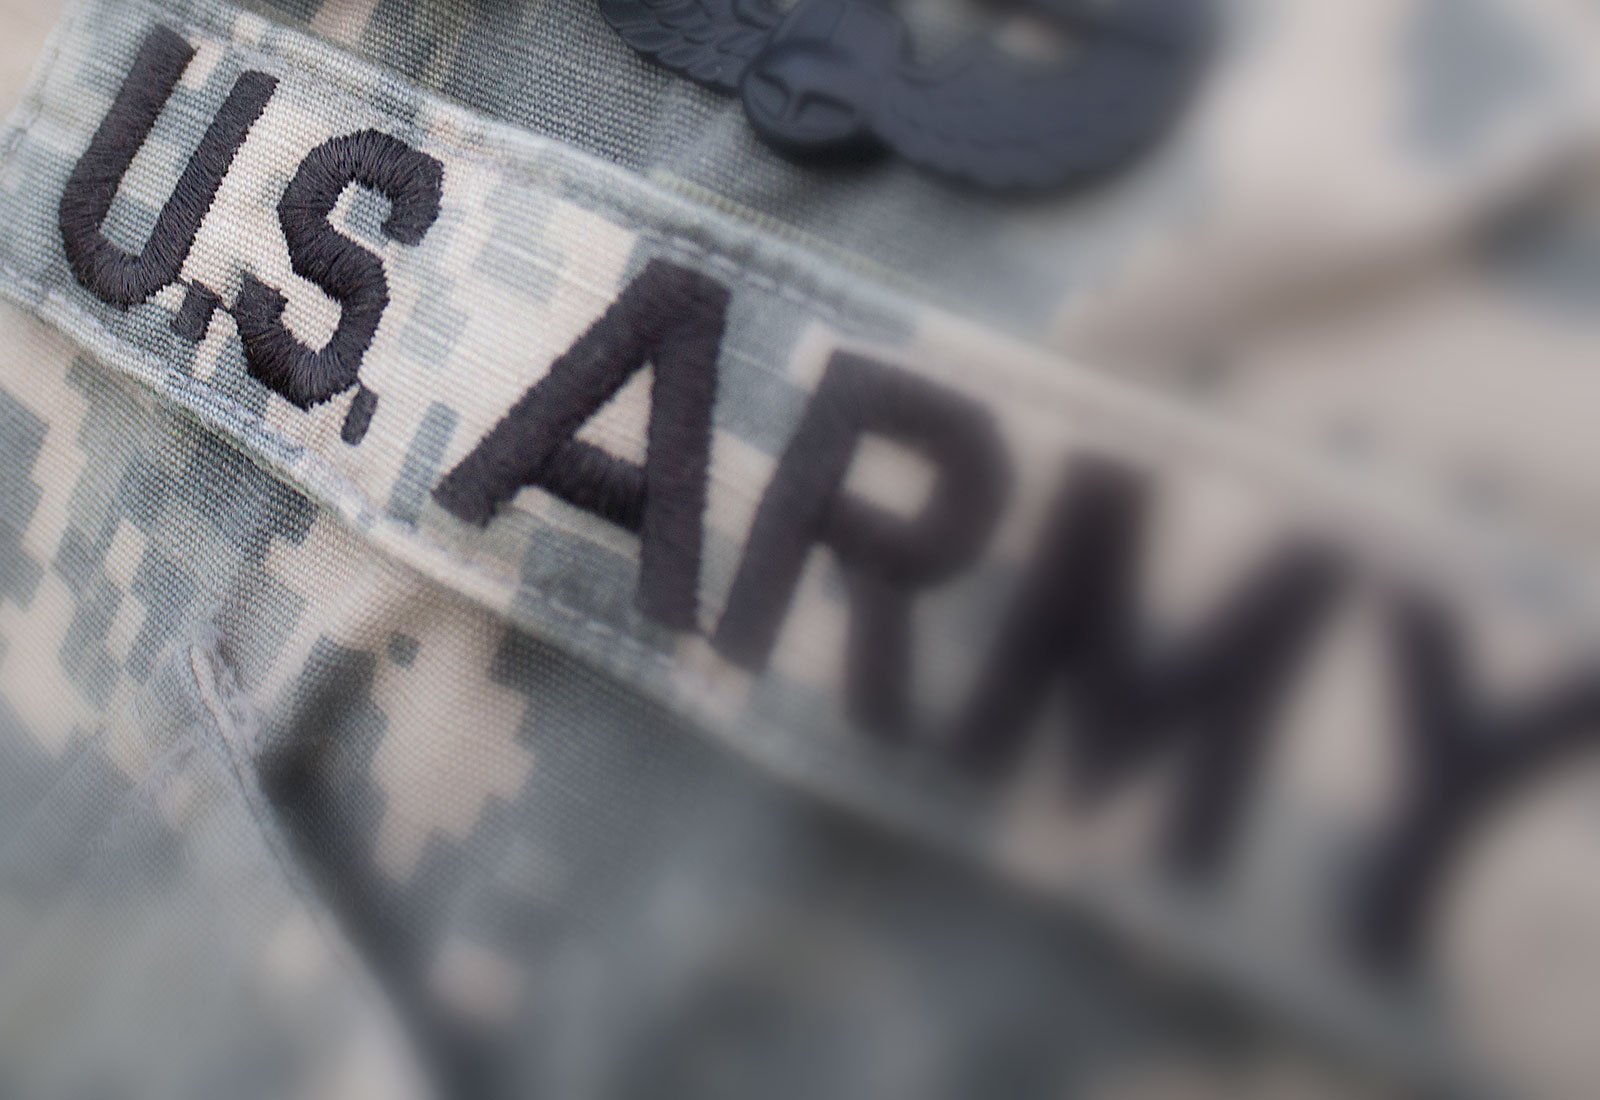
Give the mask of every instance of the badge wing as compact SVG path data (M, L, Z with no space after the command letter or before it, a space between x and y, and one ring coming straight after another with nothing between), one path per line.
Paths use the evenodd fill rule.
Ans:
M601 13L630 46L670 69L721 91L735 91L747 64L762 50L782 16L762 0L600 0Z

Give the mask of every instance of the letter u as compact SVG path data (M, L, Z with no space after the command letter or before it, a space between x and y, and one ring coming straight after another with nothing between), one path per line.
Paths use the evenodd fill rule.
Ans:
M122 309L138 304L178 278L199 227L240 145L274 93L277 78L251 70L241 75L212 122L162 210L143 250L135 256L108 240L101 228L128 167L146 140L195 51L177 32L158 24L147 36L114 102L70 176L60 202L59 221L66 255L77 280L101 299Z

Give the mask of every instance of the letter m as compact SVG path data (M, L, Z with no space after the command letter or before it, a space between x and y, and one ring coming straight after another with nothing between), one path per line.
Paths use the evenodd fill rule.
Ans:
M1262 740L1336 592L1339 571L1330 553L1307 545L1291 545L1250 570L1186 639L1157 644L1135 599L1145 546L1146 486L1140 477L1120 467L1093 461L1068 479L1047 517L1040 551L1024 576L995 648L959 721L953 746L959 758L978 771L995 772L1017 763L1031 728L1038 725L1053 688L1060 688L1067 721L1064 729L1079 795L1098 798L1163 753L1180 752L1182 783L1167 846L1169 859L1183 871L1210 872L1225 857L1260 754Z

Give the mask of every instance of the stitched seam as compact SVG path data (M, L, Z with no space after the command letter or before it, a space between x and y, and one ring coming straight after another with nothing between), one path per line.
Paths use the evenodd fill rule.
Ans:
M467 558L417 525L400 523L381 511L367 494L316 451L288 439L268 426L266 419L241 406L216 389L187 377L171 375L164 359L128 343L61 293L47 290L1 263L0 272L12 281L0 289L0 294L25 307L29 304L13 291L18 286L33 292L39 300L53 304L138 361L145 371L155 375L138 379L158 391L171 385L190 410L222 423L218 426L242 434L240 429L253 429L277 443L283 458L277 461L251 447L247 440L239 440L247 457L260 458L297 481L290 466L305 461L314 480L330 483L337 492L314 493L359 529L364 525L383 525L406 535L448 559L451 565L493 584L495 588L531 598L580 627L606 637L668 669L686 673L692 670L620 631L549 595L545 590L519 581L513 583ZM340 497L360 502L358 508L341 507Z
M1046 378L1034 369L990 371L985 384L1028 403L1042 400L1050 407L1087 400L1099 405L1112 404L1111 414L1139 436L1149 436L1163 418L1199 431L1205 428L1193 414L1106 379L1092 377L1077 369ZM753 289L784 299L833 320L841 330L859 332L862 328L829 303L743 265L726 255L683 236L642 228L639 237L687 254ZM506 150L497 155L479 152L456 140L434 138L468 162L491 166L525 182L555 179L588 196L598 197L598 187L572 174L575 166L562 162L586 158L546 139L524 138L548 158L532 161ZM233 416L219 416L225 427L236 427L235 421L254 426L285 454L311 457L323 477L363 505L358 511L390 522L368 497L320 455L292 442L216 388L192 379L184 379L185 387L196 389ZM222 46L234 56L264 58L275 63L296 61L315 78L331 84L330 94L380 116L385 114L353 91L346 80L322 63L323 59L292 58L269 49L239 46L208 23L175 19L171 21ZM1175 449L1205 451L1233 473L1277 485L1280 492L1312 483L1324 488L1350 479L1330 479L1307 467L1286 472L1249 463L1250 450L1236 446L1196 446L1194 439L1182 438ZM38 297L49 300L69 316L79 318L118 347L127 349L142 361L159 363L156 379L169 378L165 363L114 334L78 304L44 288L36 281L0 263L0 269ZM34 111L8 144L10 152L42 115L44 85L52 70L45 68L33 91ZM431 548L444 552L469 570L488 575L412 525L404 526ZM596 160L594 166L641 193L649 188ZM607 205L608 214L633 227L645 223L628 212ZM1362 515L1375 519L1386 511L1367 506L1359 508ZM514 590L541 598L539 590L518 583ZM465 109L446 103L446 109L459 115L478 117ZM169 15L146 1L139 6L158 16ZM12 286L6 295L27 306ZM1280 460L1290 457L1273 447L1269 453ZM71 29L57 41L54 58ZM318 50L332 49L309 38ZM1174 449L1169 440L1160 449L1169 452ZM643 650L660 660L661 654L647 648ZM290 28L281 32L304 38ZM371 69L370 63L352 61Z
M255 702L236 683L226 688L213 681L208 688L197 662L219 654L200 655L200 639L186 639L182 644L191 684L199 698L201 716L184 733L193 738L197 729L211 751L220 756L226 782L231 783L262 844L287 889L300 904L325 941L337 967L353 981L363 1003L382 1023L388 1040L397 1026L371 976L328 908L328 902L300 869L283 834L284 823L263 803L260 786L237 740L223 724L234 725L234 717L225 713L229 703L242 698L245 705L253 707ZM213 700L225 710L220 714Z
M273 463L288 474L290 463L304 462L343 496L360 503L351 521L370 517L375 524L393 525L449 561L451 565L536 602L580 628L603 637L673 673L687 673L702 686L709 686L680 663L525 582L508 583L506 579L460 555L455 549L415 525L397 524L382 513L372 499L319 453L293 441L268 426L265 419L229 397L223 390L198 380L174 378L166 361L119 336L79 303L2 262L0 270L10 280L0 293L27 308L27 295L53 305L141 363L158 391L165 382L189 391L196 404L211 406L211 415L235 430L253 425L279 445L288 462ZM54 44L29 95L31 110L18 121L0 156L0 161L7 161L44 115L46 90L66 41L78 32L87 4L81 2L56 30ZM189 21L181 21L187 32L198 29L201 36L240 54L257 56L281 62L283 58L266 50L239 48L216 32ZM383 115L344 87L336 88L339 97ZM457 144L441 142L467 153L467 158L479 164L496 163ZM346 511L332 501L336 513ZM156 12L154 5L141 5Z
M503 579L458 557L453 548L435 540L414 525L392 520L376 509L365 493L340 474L319 452L288 441L282 434L267 426L265 418L249 413L218 390L196 380L175 376L162 358L144 351L114 334L70 298L57 292L47 292L38 284L7 270L19 283L62 311L68 320L77 319L103 336L121 354L133 353L129 357L150 367L154 377L143 381L155 387L188 394L188 400L222 410L209 412L216 419L243 421L269 440L278 443L281 451L320 471L328 483L358 503L361 515L373 515L385 536L414 542L435 551L461 571L487 578L498 588L511 587L538 600L546 608L592 632L614 640L622 649L644 654L676 675L697 685L707 684L692 669L636 642L631 638L526 584L508 585ZM738 266L735 262L682 238L641 233L642 238L668 242L706 257L708 263L728 264L739 276L739 281L754 286L753 278L768 279ZM846 776L827 784L845 795L844 800L854 805L860 801L852 792L858 788L859 780ZM812 312L838 313L800 292L794 292L792 300L811 303ZM821 755L837 760L860 762L852 753L824 751ZM1038 383L1036 392L1048 394L1053 403L1062 400L1062 392ZM343 502L331 502L336 512L345 511ZM9 288L3 292L10 298L17 292ZM247 455L251 455L251 447L242 440ZM774 729L769 725L751 723L759 728ZM40 112L36 111L29 127L35 123ZM738 744L739 738L722 738ZM1160 412L1160 407L1152 403L1153 411ZM16 148L13 140L7 151ZM680 680L669 680L668 687ZM1006 383L1018 381L1007 377Z
M218 409L211 414L222 421L238 420L237 428L252 425L279 444L289 462L275 464L281 468L302 461L343 496L358 502L355 519L370 517L375 524L392 524L369 496L321 454L293 441L267 426L266 419L243 407L218 388L197 380L173 378L166 361L128 342L73 300L2 263L0 269L11 281L4 295L20 301L16 287L52 304L140 362L157 388L175 383ZM508 583L506 579L465 558L455 549L414 524L394 525L458 568L539 603L577 627L620 644L622 648L677 675L687 677L695 687L710 691L709 682L685 665L523 581ZM682 237L654 231L641 231L640 236L686 253L760 291L771 294L847 325L840 311L822 301L755 272L722 255ZM76 31L81 7L70 27L64 26L33 99L33 111L14 133L0 159L10 156L43 115L45 87L66 38ZM536 182L554 166L520 163L476 152L461 143L440 141L474 164L512 170L526 182ZM282 62L282 55L264 49L239 47L205 25L179 20L187 33L195 33L247 59L252 56ZM384 114L336 81L334 92L342 99L380 115ZM586 193L593 194L591 185L567 177ZM154 12L154 5L140 5Z
M433 138L467 162L500 170L520 181L536 185L553 178L595 201L614 222L637 232L640 238L677 251L750 288L800 306L831 321L846 335L871 337L871 329L827 301L743 265L726 254L678 234L667 233L616 205L596 186L573 174L576 168L564 161L582 160L637 191L647 191L649 185L547 139L524 135L523 139L546 157L535 162L508 150L496 155L476 151L469 145L446 138ZM1147 436L1158 419L1177 420L1194 430L1203 427L1197 416L1114 380L1098 377L1062 362L1060 372L1047 376L1033 368L988 371L983 378L986 390L998 390L1022 404L1044 403L1051 408L1087 400L1101 404L1112 403L1121 427ZM1179 450L1203 450L1213 458L1220 456L1232 472L1281 485L1284 490L1302 488L1309 482L1327 484L1328 478L1306 468L1280 478L1277 471L1242 459L1255 457L1225 445L1196 448L1187 438L1179 444ZM208 23L175 19L171 22L204 37L242 58L254 57L277 63L306 60L265 49L238 45ZM378 115L384 113L354 92L342 75L317 61L308 67L313 77L329 82L333 96ZM1271 447L1267 453L1281 465L1294 458L1283 448ZM464 108L442 101L448 111L474 118L480 117ZM857 280L890 298L900 296L866 279ZM147 0L139 0L139 6L156 15L169 15ZM908 314L917 312L914 302L901 303ZM1369 506L1361 508L1362 515L1376 516L1377 510ZM1007 335L995 333L1007 343L1025 343ZM373 69L369 63L351 57L351 64ZM64 302L66 307L82 315L81 306ZM1032 354L1055 354L1030 345ZM609 292L594 290L595 295L609 300ZM306 38L288 27L281 32ZM312 38L318 49L333 49ZM1162 443L1164 452L1174 449L1169 441ZM207 385L223 401L227 396ZM37 111L28 126L37 122Z
M871 328L821 297L797 289L730 256L684 236L662 231L657 224L618 206L614 197L578 174L579 166L567 162L577 160L622 178L621 170L536 135L523 138L538 152L535 158L506 148L486 152L447 136L428 134L429 141L443 147L466 163L503 172L515 182L549 186L552 179L570 193L580 195L614 222L661 246L677 249L759 291L807 309L856 334L867 334ZM143 2L139 6L152 13L248 62L252 58L280 66L295 60L268 48L239 46L212 24L170 17L158 4ZM329 83L334 97L392 122L399 121L361 96L338 72L317 63L312 66L312 78ZM475 118L484 117L426 91L418 95L443 104L448 112ZM42 95L33 115L14 137L12 146L37 122L43 106ZM656 186L630 176L627 184L644 195ZM875 281L854 274L845 276L873 285L881 293L898 296L896 291L876 287ZM911 313L919 307L909 301L902 306ZM307 37L291 28L281 28L282 32ZM660 197L677 197L664 188ZM496 128L508 125L492 119ZM0 157L10 155L10 146Z
M549 158L533 161L506 150L498 156L476 151L469 145L444 138L433 138L468 162L504 171L519 181L537 186L553 177L596 202L617 223L636 232L640 238L677 251L750 288L804 308L833 322L846 336L871 337L874 331L826 300L783 283L775 277L743 265L729 255L679 234L667 233L627 211L617 209L612 198L602 195L599 187L574 174L575 166L559 162L578 159L641 192L649 186L600 161L570 150L550 140L526 135L524 139ZM1062 362L1062 372L1045 377L1033 369L988 371L983 379L986 390L1000 390L1028 405L1042 400L1052 407L1085 399L1116 402L1118 418L1173 417L1198 428L1198 417L1114 380L1096 377ZM244 58L254 57L277 63L291 60L282 54L259 48L240 46L207 23L173 19L174 23L202 36ZM341 75L318 64L311 67L314 76L333 84L332 95L380 116L384 113L354 92ZM158 4L139 0L139 7L164 16ZM868 288L892 297L900 296L861 278ZM471 111L446 102L447 110L477 118ZM609 301L612 293L587 287L597 297ZM919 311L915 303L901 302L908 316ZM1031 353L1050 355L1055 354L1030 345ZM82 314L82 307L65 301L64 306ZM1018 343L1015 338L996 333L1006 343ZM30 278L13 273L15 277L37 286ZM371 68L370 64L353 58L352 63ZM306 37L285 27L282 32ZM320 49L332 49L311 38ZM225 401L226 395L206 385ZM1227 457L1227 450L1211 449Z
M608 203L600 188L577 175L572 165L540 161L533 163L507 150L497 154L476 150L472 146L431 134L429 140L447 148L464 162L505 172L514 181L539 186L555 176L563 187L584 197L625 228L658 245L679 250L751 288L815 312L848 331L861 335L869 328L820 297L796 289L770 275L739 263L732 257L680 235L663 232L654 223ZM280 66L289 60L284 54L261 48L240 46L207 23L174 19L170 21L243 59L257 58ZM21 140L30 134L44 112L44 86L41 82L30 96L32 110L14 123L15 128L0 155L0 162L10 157ZM392 118L319 64L314 77L330 82L336 98L394 122ZM60 37L40 72L47 80L53 73L65 40L71 37L82 14L80 7L70 26L63 24ZM528 140L555 161L582 156L545 139L530 136ZM139 5L155 15L166 15L158 5L143 3ZM469 115L473 112L448 103L447 109ZM633 183L643 191L647 186L638 180ZM286 28L285 33L300 33Z
M640 686L669 704L690 704L681 688L700 688L712 699L711 683L687 662L679 663L528 584L512 584L467 560L414 525L397 522L375 508L369 498L318 452L291 442L266 424L265 418L247 411L210 386L172 372L165 360L120 338L72 298L0 266L16 282L0 287L0 295L31 305L19 297L18 286L91 330L149 373L140 382L192 402L190 408L238 434L245 427L276 444L277 454L304 461L325 480L311 490L349 523L359 523L346 501L358 501L360 517L370 516L383 535L427 548L464 574L486 578L498 591L510 588L537 601L549 611L666 671L667 682ZM812 738L795 738L776 724L743 715L741 736L726 718L714 719L704 707L691 713L722 744L804 785L811 793L876 821L913 828L918 835L984 863L991 861L983 831L972 827L950 828L961 823L961 808L938 790L918 791L919 776L911 769L879 766L877 753L853 751L851 743ZM243 453L252 460L286 468L290 461L276 460L241 438ZM394 555L404 564L450 588L456 587L431 568L417 565L410 555ZM1096 914L1094 899L1064 886L1060 892ZM864 797L863 779L887 779L889 786ZM332 499L324 484L337 488L343 499ZM822 774L830 762L843 772ZM459 593L473 602L484 603L469 593Z
M663 683L640 685L671 708L688 707L687 718L705 726L720 742L760 766L773 768L821 798L881 822L910 828L948 848L967 851L983 861L984 835L967 827L952 830L951 815L964 816L959 802L917 794L918 776L903 768L885 770L878 749L868 742L807 739L798 745L799 755L783 750L796 742L775 724L746 714L741 720L747 736L735 735L729 722L714 715L716 690L709 679L691 665L651 648L536 587L520 582L510 584L414 525L400 524L373 507L369 499L316 452L272 434L290 459L305 459L348 497L359 501L364 508L354 516L325 490L308 489L345 522L360 532L365 517L403 546L408 540L430 551L461 574L482 578L498 591L510 590L541 605L547 612L656 668L667 676ZM455 594L498 614L494 607L423 564L380 544L379 550ZM161 358L125 345L94 317L82 316L87 325L144 363L166 367ZM195 415L221 420L238 406L225 401L188 408ZM879 799L862 796L859 777L863 767L879 780L891 783L889 789L876 788ZM179 389L204 398L217 395L187 378L161 375ZM288 461L276 462L241 441L245 457L258 465L264 461L292 476ZM72 301L17 279L69 314L80 313ZM0 284L0 295L16 299L11 284ZM12 274L1 264L0 273Z
M343 496L357 502L355 521L370 517L374 524L393 524L362 489L319 453L293 441L267 426L266 419L248 410L220 389L198 380L173 377L165 360L136 346L114 332L79 303L0 262L0 269L11 281L4 295L19 301L18 287L53 305L141 363L157 388L174 384L216 409L211 414L219 420L240 422L235 429L252 425L279 444L288 462L274 464L283 467L302 461ZM414 524L394 525L456 567L540 604L578 628L601 637L708 692L709 682L685 665L521 580L513 583L464 557L455 549ZM779 297L852 328L837 309L683 237L652 230L639 232L641 237L687 254L753 288ZM43 115L45 88L67 37L76 32L83 8L78 9L70 26L64 25L33 98L33 110L12 135L0 160L10 157ZM477 152L458 142L439 141L471 163L512 172L520 181L536 184L556 166L524 163ZM184 19L179 25L245 59L256 57L282 63L282 55L265 49L239 47L205 25ZM341 99L382 116L382 112L335 80L334 93ZM570 175L563 165L564 181L593 197L594 187ZM156 12L154 5L141 5Z

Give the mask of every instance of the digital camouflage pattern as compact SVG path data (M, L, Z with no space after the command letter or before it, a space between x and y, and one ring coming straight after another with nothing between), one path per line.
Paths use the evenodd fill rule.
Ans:
M75 0L0 144L0 640L0 1094L24 1096L1093 1097L1460 1095L1583 1096L1591 1075L1597 853L1592 768L1567 768L1487 839L1453 890L1425 974L1396 981L1351 963L1339 921L1404 789L1378 613L1393 586L1438 588L1467 621L1490 694L1523 695L1597 650L1596 484L1590 439L1600 239L1590 221L1600 12L1578 0L1288 0L1230 5L1225 57L1191 120L1136 171L1086 192L1029 200L971 195L899 165L827 170L779 160L746 130L741 108L634 56L586 0L526 4L287 0L243 8L210 0ZM752 677L634 609L639 539L533 488L481 531L434 503L434 486L653 258L708 273L732 291L719 371L699 608L708 634L720 616L763 491L834 351L868 353L980 402L998 420L1017 482L993 550L917 612L918 706L941 715L959 705L1067 458L1106 454L1146 472L1163 496L1145 594L1163 625L1192 623L1278 539L1310 531L1359 564L1365 597L1345 611L1286 720L1224 883L1200 892L1153 856L1171 783L1158 774L1104 810L1066 802L1048 738L1014 783L977 785L927 746L888 747L852 728L841 711L845 586L829 554L813 553L769 669ZM198 51L113 203L105 233L136 251L236 76L251 69L280 78L198 233L183 273L233 301L247 272L286 292L289 328L314 345L334 329L337 307L291 268L275 205L309 149L364 127L395 135L443 164L442 211L415 246L384 237L385 202L353 187L333 223L383 260L391 299L360 376L380 401L358 446L339 438L353 392L303 412L249 376L233 320L220 312L198 343L173 333L181 288L122 312L72 278L56 218L65 183L154 25L173 27ZM639 376L580 433L615 454L642 461L651 387ZM919 471L891 449L863 450L850 485L889 505L919 492ZM1554 994L1519 948L1530 921L1562 963ZM942 3L917 14L930 35L972 16Z

